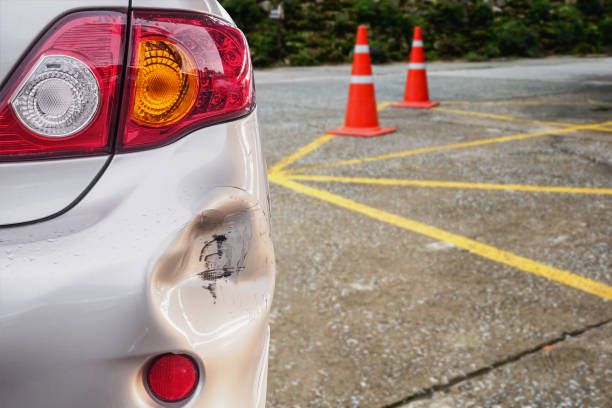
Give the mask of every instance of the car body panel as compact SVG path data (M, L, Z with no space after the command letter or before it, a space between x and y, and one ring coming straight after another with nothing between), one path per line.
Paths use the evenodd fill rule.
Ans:
M185 10L195 11L210 14L228 21L233 22L232 18L230 16L220 4L215 0L132 0L131 6L134 8L159 8Z
M274 258L270 237L267 182L256 111L245 118L199 130L172 144L158 149L115 156L102 177L72 210L45 222L0 230L0 292L0 393L3 407L58 407L75 406L100 407L163 407L148 395L142 383L142 369L153 355L170 351L189 353L203 364L205 375L189 407L264 407L268 335L268 317L274 286ZM224 256L206 258L205 247L220 234L226 235ZM214 277L215 269L234 268L229 276Z
M109 159L107 155L94 157L65 160L51 160L36 162L32 161L9 163L0 163L0 189L2 196L0 203L0 225L15 224L31 221L51 216L70 206L87 188L102 170Z
M168 145L139 152L103 156L0 164L0 254L0 404L3 408L130 407L210 407L265 407L269 334L268 318L274 289L275 265L270 230L269 189L256 109L245 117L199 129ZM7 74L45 26L70 9L121 7L128 10L129 0L24 0L0 0L1 78ZM167 353L188 353L199 364L200 374L196 391L185 403L167 404L149 395L144 380L145 367L155 356ZM218 3L212 0L131 0L132 7L182 9L203 12L232 21Z

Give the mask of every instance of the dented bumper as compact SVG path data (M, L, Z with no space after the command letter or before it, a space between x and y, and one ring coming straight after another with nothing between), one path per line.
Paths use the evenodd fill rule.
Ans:
M4 406L53 407L81 406L96 407L165 407L148 394L143 383L143 366L159 353L178 352L194 356L203 372L196 393L183 407L261 407L265 405L268 335L268 315L273 295L275 271L270 231L267 178L258 131L256 112L247 118L198 131L171 145L150 151L116 156L96 185L76 207L60 217L33 225L0 230L0 253L7 254L0 270L0 392Z

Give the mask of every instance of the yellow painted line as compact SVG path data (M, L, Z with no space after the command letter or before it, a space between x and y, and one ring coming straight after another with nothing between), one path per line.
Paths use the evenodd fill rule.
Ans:
M612 102L601 101L590 99L587 100L589 105L612 105Z
M580 106L600 104L593 100L589 100L586 102L572 102L550 101L515 101L509 100L507 101L442 101L440 105L528 105L526 106L534 105L563 106Z
M292 174L317 169L329 168L338 166L358 164L381 160L385 160L445 150L479 146L495 143L499 143L537 137L552 134L566 133L581 130L598 128L606 125L611 122L605 122L603 123L588 125L578 125L561 129L554 129L529 133L524 133L495 138L484 139L468 142L445 145L431 147L412 150L362 158L352 159L297 168L285 171L288 174Z
M463 110L445 108L437 107L432 109L435 110L448 113L450 113L480 117L484 117L499 120L522 122L533 123L552 126L570 127L579 126L578 124L566 123L562 122L546 121L542 121L513 117L505 115L501 115L479 112Z
M276 164L269 168L270 173L280 172L281 171L292 164L297 160L313 151L322 145L328 142L333 139L335 135L330 134L326 134L306 145L301 148L292 154L283 158ZM382 110L394 102L386 101L380 103L377 107L378 111Z
M378 111L382 110L393 103L395 102L388 101L384 101L386 102L382 102L376 106Z
M335 135L329 134L325 134L299 149L292 154L282 159L277 163L269 169L269 173L274 173L279 172L300 158L306 155L316 149L320 146L328 142L335 137Z
M569 127L580 126L579 124L562 122L533 120L529 119L513 117L504 115L500 115L487 113L471 111L452 109L437 107L432 109L450 113L461 114L470 116L485 117L499 120L512 121L532 123L545 125L552 126L565 127ZM603 127L593 127L588 130L603 131L610 132L611 130L607 128Z
M271 176L270 180L277 184L306 195L370 217L377 220L414 232L427 236L436 240L446 242L488 259L507 265L520 270L534 274L606 299L612 299L612 287L602 283L513 254L462 236L419 222L360 203L326 191L318 189L295 182L277 173Z
M479 183L454 182L444 181L418 180L395 179L381 178L346 177L298 174L296 175L287 175L288 179L295 180L321 182L336 182L345 183L386 185L395 186L407 186L462 189L471 189L515 191L538 192L558 193L581 194L591 194L612 195L612 188L592 188L570 187L545 186L527 185L503 184Z

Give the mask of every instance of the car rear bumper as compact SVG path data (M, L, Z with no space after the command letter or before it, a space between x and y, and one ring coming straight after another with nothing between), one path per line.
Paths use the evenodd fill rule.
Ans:
M270 234L267 180L255 113L240 120L200 130L171 145L149 151L115 156L98 183L71 211L49 221L0 231L0 397L2 407L164 407L146 393L142 380L144 366L153 356L171 351L189 354L202 364L201 384L193 398L184 407L264 407L267 368L268 318L274 287L274 257Z

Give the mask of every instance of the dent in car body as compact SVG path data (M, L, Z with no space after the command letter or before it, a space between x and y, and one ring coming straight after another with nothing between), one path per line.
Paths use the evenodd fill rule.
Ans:
M238 188L225 187L217 189L204 209L187 224L160 258L153 270L151 281L152 300L162 313L165 319L193 345L203 344L212 339L219 330L220 325L226 330L260 321L257 317L269 313L274 284L274 260L268 220L265 211L249 194Z

